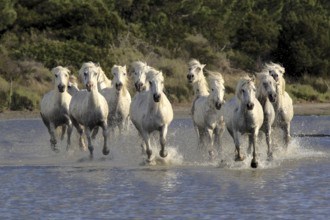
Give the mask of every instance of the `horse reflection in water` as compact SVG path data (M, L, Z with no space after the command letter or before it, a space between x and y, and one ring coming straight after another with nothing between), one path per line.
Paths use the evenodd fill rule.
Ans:
M253 80L249 77L245 77L240 79L236 87L235 97L234 97L224 105L224 117L227 129L234 141L235 146L236 150L236 161L240 161L244 160L244 156L240 153L240 139L239 134L248 134L249 140L249 148L253 145L253 158L251 162L251 168L257 168L258 164L256 156L256 142L259 131L263 123L264 116L262 107L260 103L256 97L256 89Z
M173 110L171 104L166 96L163 91L164 87L164 78L161 72L151 68L147 74L147 80L149 83L150 89L146 91L143 91L137 94L132 101L131 108L131 114L130 116L133 123L142 137L146 145L147 162L152 162L152 152L150 142L150 134L154 131L159 131L160 135L160 146L161 144L160 156L164 158L167 156L167 151L165 150L166 140L169 125L173 119Z

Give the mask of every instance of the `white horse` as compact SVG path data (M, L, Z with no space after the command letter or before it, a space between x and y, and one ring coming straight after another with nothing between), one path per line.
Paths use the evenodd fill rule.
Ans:
M151 66L150 68L146 63L140 61L136 61L132 63L133 70L133 74L134 84L137 92L139 92L150 89L149 88L149 83L146 82L146 73L150 70Z
M112 86L111 88L106 88L101 91L101 93L107 101L109 109L108 122L108 126L113 129L114 129L117 125L121 134L125 124L126 127L128 123L130 105L131 101L131 96L129 92L127 87L128 77L127 73L126 66L122 66L114 65L111 71L113 75Z
M133 123L144 140L147 149L145 149L150 163L152 155L152 151L150 148L150 134L154 131L160 131L160 146L161 144L160 156L164 158L167 156L167 151L165 150L166 138L169 125L173 119L173 110L171 104L166 96L163 91L164 87L164 78L162 72L152 69L147 73L147 80L150 86L150 89L139 93L135 96L131 104L131 114L130 116Z
M264 121L261 130L265 133L268 150L267 153L269 158L271 158L272 157L271 146L272 141L271 136L272 130L272 126L274 122L275 118L275 113L273 105L277 98L277 83L272 76L271 76L266 72L261 72L256 74L258 80L257 91L256 95L263 109L264 117Z
M208 96L209 94L208 86L207 81L205 77L203 71L204 66L205 68L205 64L201 64L198 60L194 59L191 59L188 64L189 70L187 76L188 82L192 84L193 86L194 93L195 99L200 96Z
M71 99L71 95L67 92L67 88L69 81L69 76L70 72L66 67L58 66L51 71L54 76L54 81L55 89L45 94L41 102L40 110L40 114L44 124L45 124L51 137L50 141L52 150L57 152L59 151L56 146L57 141L56 138L55 131L58 126L62 126L62 133L61 138L63 141L65 131L68 126L67 135L67 149L69 149L71 143L70 139L72 131L72 124L69 115L69 106Z
M270 64L266 64L266 70L268 70L269 74L278 82L277 89L278 98L277 99L273 104L275 112L275 119L274 126L282 129L284 133L284 136L285 146L288 147L289 142L291 138L290 131L290 125L294 115L293 104L292 100L288 93L285 90L285 80L283 76L283 75L285 71L284 67L280 66L279 64L273 63L268 63Z
M201 64L198 60L194 59L191 59L188 64L188 68L189 68L187 76L188 82L192 84L194 93L194 99L192 105L191 112L195 131L199 142L198 144L199 146L203 143L201 143L200 131L199 131L195 121L194 120L194 109L195 101L199 98L197 97L203 96L207 97L209 94L208 84L203 72L203 68L205 67L205 64Z
M210 94L207 96L199 96L195 99L193 107L193 120L198 129L200 139L199 143L202 144L204 149L208 148L209 155L212 159L214 156L214 145L215 143L220 150L220 137L224 129L224 124L222 111L220 111L222 106L224 103L224 95L225 89L224 84L224 80L221 74L217 72L212 72L208 71L208 77L210 88Z
M235 146L236 150L236 161L240 161L244 160L244 158L240 151L240 139L239 134L248 134L249 140L249 148L253 145L253 158L251 162L251 167L255 169L258 165L256 154L256 142L259 130L262 126L264 117L262 107L256 97L256 89L253 80L249 77L245 77L240 79L237 85L236 90L235 97L234 97L224 105L224 117L227 129L234 141Z
M88 148L92 157L93 155L93 148L91 140L91 130L98 126L101 126L103 130L104 143L103 148L103 154L105 155L109 154L109 150L107 146L107 129L108 105L106 99L99 93L97 84L97 80L100 74L101 74L99 66L91 62L86 62L88 63L84 63L79 71L79 74L87 90L82 90L76 93L72 98L70 105L70 117L74 126L75 126L80 135L80 148L85 150L85 144L82 136L83 132L82 126L84 126L86 134L88 141Z

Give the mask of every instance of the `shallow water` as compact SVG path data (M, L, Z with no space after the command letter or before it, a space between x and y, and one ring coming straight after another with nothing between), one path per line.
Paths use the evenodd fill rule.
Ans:
M73 135L73 149L66 153L65 141L59 142L60 154L50 151L48 132L39 119L23 120L0 120L0 216L4 219L157 219L242 219L252 218L263 219L267 218L296 219L328 219L330 195L330 116L295 116L292 125L293 140L287 151L282 150L279 133L274 141L274 160L266 161L266 147L263 140L259 146L259 167L255 169L250 168L250 155L242 162L234 162L234 145L227 132L223 135L223 149L216 160L210 162L205 153L196 150L197 142L190 118L186 119L176 119L171 125L168 136L169 155L165 161L156 156L155 161L156 165L145 165L136 132L133 127L121 137L111 137L110 147L111 151L110 156L103 156L101 152L102 138L98 137L96 141L93 160L89 159L87 152L79 152L77 145L77 133ZM244 152L246 148L246 138L242 137ZM156 137L152 144L158 146ZM154 149L154 154L158 155L159 149Z

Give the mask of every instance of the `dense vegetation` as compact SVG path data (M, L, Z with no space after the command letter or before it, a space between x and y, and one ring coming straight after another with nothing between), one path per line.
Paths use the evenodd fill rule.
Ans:
M187 0L180 1L172 0L30 0L1 0L0 8L0 109L10 108L14 110L25 109L36 109L42 94L52 86L49 70L57 65L68 66L74 75L83 62L90 61L99 62L108 75L113 64L128 65L135 60L142 60L164 72L167 78L166 88L173 102L188 102L191 98L191 88L186 84L187 61L191 58L196 58L207 65L206 68L221 71L228 82L227 91L232 91L235 83L229 80L239 72L252 72L260 70L262 63L270 60L282 63L286 70L286 78L304 85L288 84L288 90L295 100L320 101L329 101L330 51L330 2L326 0Z

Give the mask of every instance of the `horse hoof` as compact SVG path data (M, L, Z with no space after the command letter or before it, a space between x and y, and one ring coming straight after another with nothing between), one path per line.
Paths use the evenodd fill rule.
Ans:
M258 166L258 162L256 160L252 159L251 164L252 169L253 168L257 168Z
M146 151L148 158L149 159L150 159L152 154L152 150L148 149Z
M244 156L236 156L235 161L243 161L244 160Z
M167 157L168 153L166 150L161 150L160 152L160 156L163 158Z
M102 151L104 155L108 155L110 152L111 151L107 148L104 148L103 151Z

